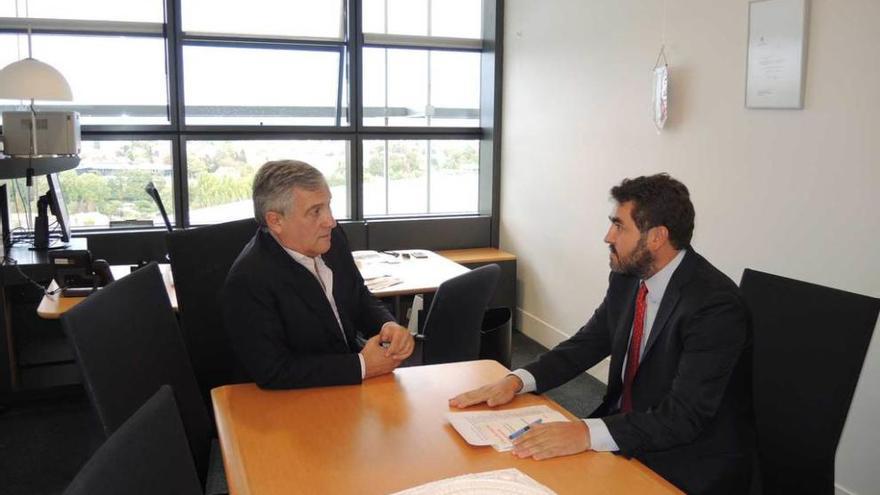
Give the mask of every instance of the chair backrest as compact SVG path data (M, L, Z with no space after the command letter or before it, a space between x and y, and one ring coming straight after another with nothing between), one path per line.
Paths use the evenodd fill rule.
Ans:
M210 452L211 423L192 370L158 265L151 264L110 284L84 300L62 316L62 326L75 351L88 393L104 430L108 436L118 429L139 407L163 385L172 385L189 443L200 479L205 480Z
M761 481L764 493L830 494L834 492L834 463L837 446L864 359L880 310L880 300L752 270L746 268L741 281L742 292L752 314L754 329L754 363L753 388Z
M496 263L474 269L464 274L448 280L439 286L425 320L423 333L425 338L422 349L422 364L433 364L472 360L479 358L481 330L482 321L489 302L494 294L501 269Z
M243 248L256 232L257 222L251 218L187 230L180 230L169 233L166 239L175 286L184 339L204 401L210 405L210 389L233 382L236 360L223 327L219 295L229 270Z
M95 453L65 490L64 495L105 495L127 494L131 495L160 493L185 495L202 493L200 484L186 440L185 434L172 389L165 384L124 422Z

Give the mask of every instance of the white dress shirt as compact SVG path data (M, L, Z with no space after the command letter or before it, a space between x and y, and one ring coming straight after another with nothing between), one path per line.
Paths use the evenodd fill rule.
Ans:
M640 360L643 355L663 296L673 274L683 260L686 250L679 250L677 254L666 266L649 278L644 281L648 291L646 298L646 311L640 351ZM584 420L589 430L591 442L591 449L597 451L617 451L619 448L609 431L604 421L599 418L586 418ZM524 369L517 369L511 373L515 375L524 383L519 394L532 392L536 390L536 381L533 375ZM625 374L626 366L627 353L625 353L621 374Z
M347 341L333 294L333 273L320 256L313 258L288 248L283 245L279 242L279 244L295 261L307 269L311 274L315 276L323 290L324 294L330 305L338 324L344 340ZM358 356L360 363L362 381L365 376L365 363L362 355L358 352Z

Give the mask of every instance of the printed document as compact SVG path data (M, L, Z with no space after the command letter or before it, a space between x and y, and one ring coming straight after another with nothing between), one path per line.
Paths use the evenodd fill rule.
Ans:
M518 430L539 420L543 423L569 421L566 417L545 405L513 409L490 411L454 412L447 413L447 419L463 438L470 444L476 446L493 446L496 450L503 451L513 449L508 436Z

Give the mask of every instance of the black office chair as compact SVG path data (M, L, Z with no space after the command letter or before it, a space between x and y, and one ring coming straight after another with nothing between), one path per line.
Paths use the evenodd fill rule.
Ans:
M235 357L223 327L221 307L218 298L230 268L242 249L256 232L257 222L251 218L187 230L180 230L169 233L166 239L175 286L183 334L192 365L205 403L211 406L210 389L234 382L234 369Z
M198 388L158 265L151 264L103 288L64 314L61 319L63 328L74 348L87 390L105 432L109 436L121 426L143 402L165 383L172 386L178 403L186 434L199 477L209 488L208 493L225 491L225 479L218 449L212 449L212 425Z
M417 348L413 359L408 360L407 364L435 364L479 359L480 349L481 327L485 311L495 291L500 273L500 268L496 263L474 269L466 273L446 281L438 287L426 318L422 333L416 336Z
M754 327L754 395L761 491L767 494L832 494L834 490L834 467L836 450L880 308L880 300L752 270L745 269L741 283L742 292L752 314Z
M65 491L64 495L110 495L125 494L132 495L165 494L194 495L202 493L199 480L187 442L183 426L171 387L164 385L123 423L96 452L80 471Z

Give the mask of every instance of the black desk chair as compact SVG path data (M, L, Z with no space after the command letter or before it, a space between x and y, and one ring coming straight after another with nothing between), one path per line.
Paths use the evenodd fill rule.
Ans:
M418 364L434 364L473 360L478 359L480 351L481 329L484 313L495 292L501 269L496 263L474 269L466 273L446 281L438 287L426 318L422 333L417 335L417 347L412 359L407 361L407 365Z
M96 452L65 490L64 495L115 495L119 494L138 495L159 494L200 495L202 491L171 387L164 385L123 423Z
M251 218L192 229L170 232L166 239L175 286L183 334L192 365L205 403L211 406L210 389L233 382L235 357L223 327L221 307L218 298L229 270L243 248L256 232L258 223Z
M158 264L151 264L107 286L78 304L62 316L62 325L75 350L89 396L97 412L101 425L108 436L115 432L161 385L172 385L179 408L189 445L199 477L209 488L208 493L222 492L226 489L219 449L212 449L212 424L198 388Z
M834 465L836 450L880 308L880 300L747 269L741 280L742 293L752 313L754 328L754 395L761 491L767 494L832 494L834 490Z

